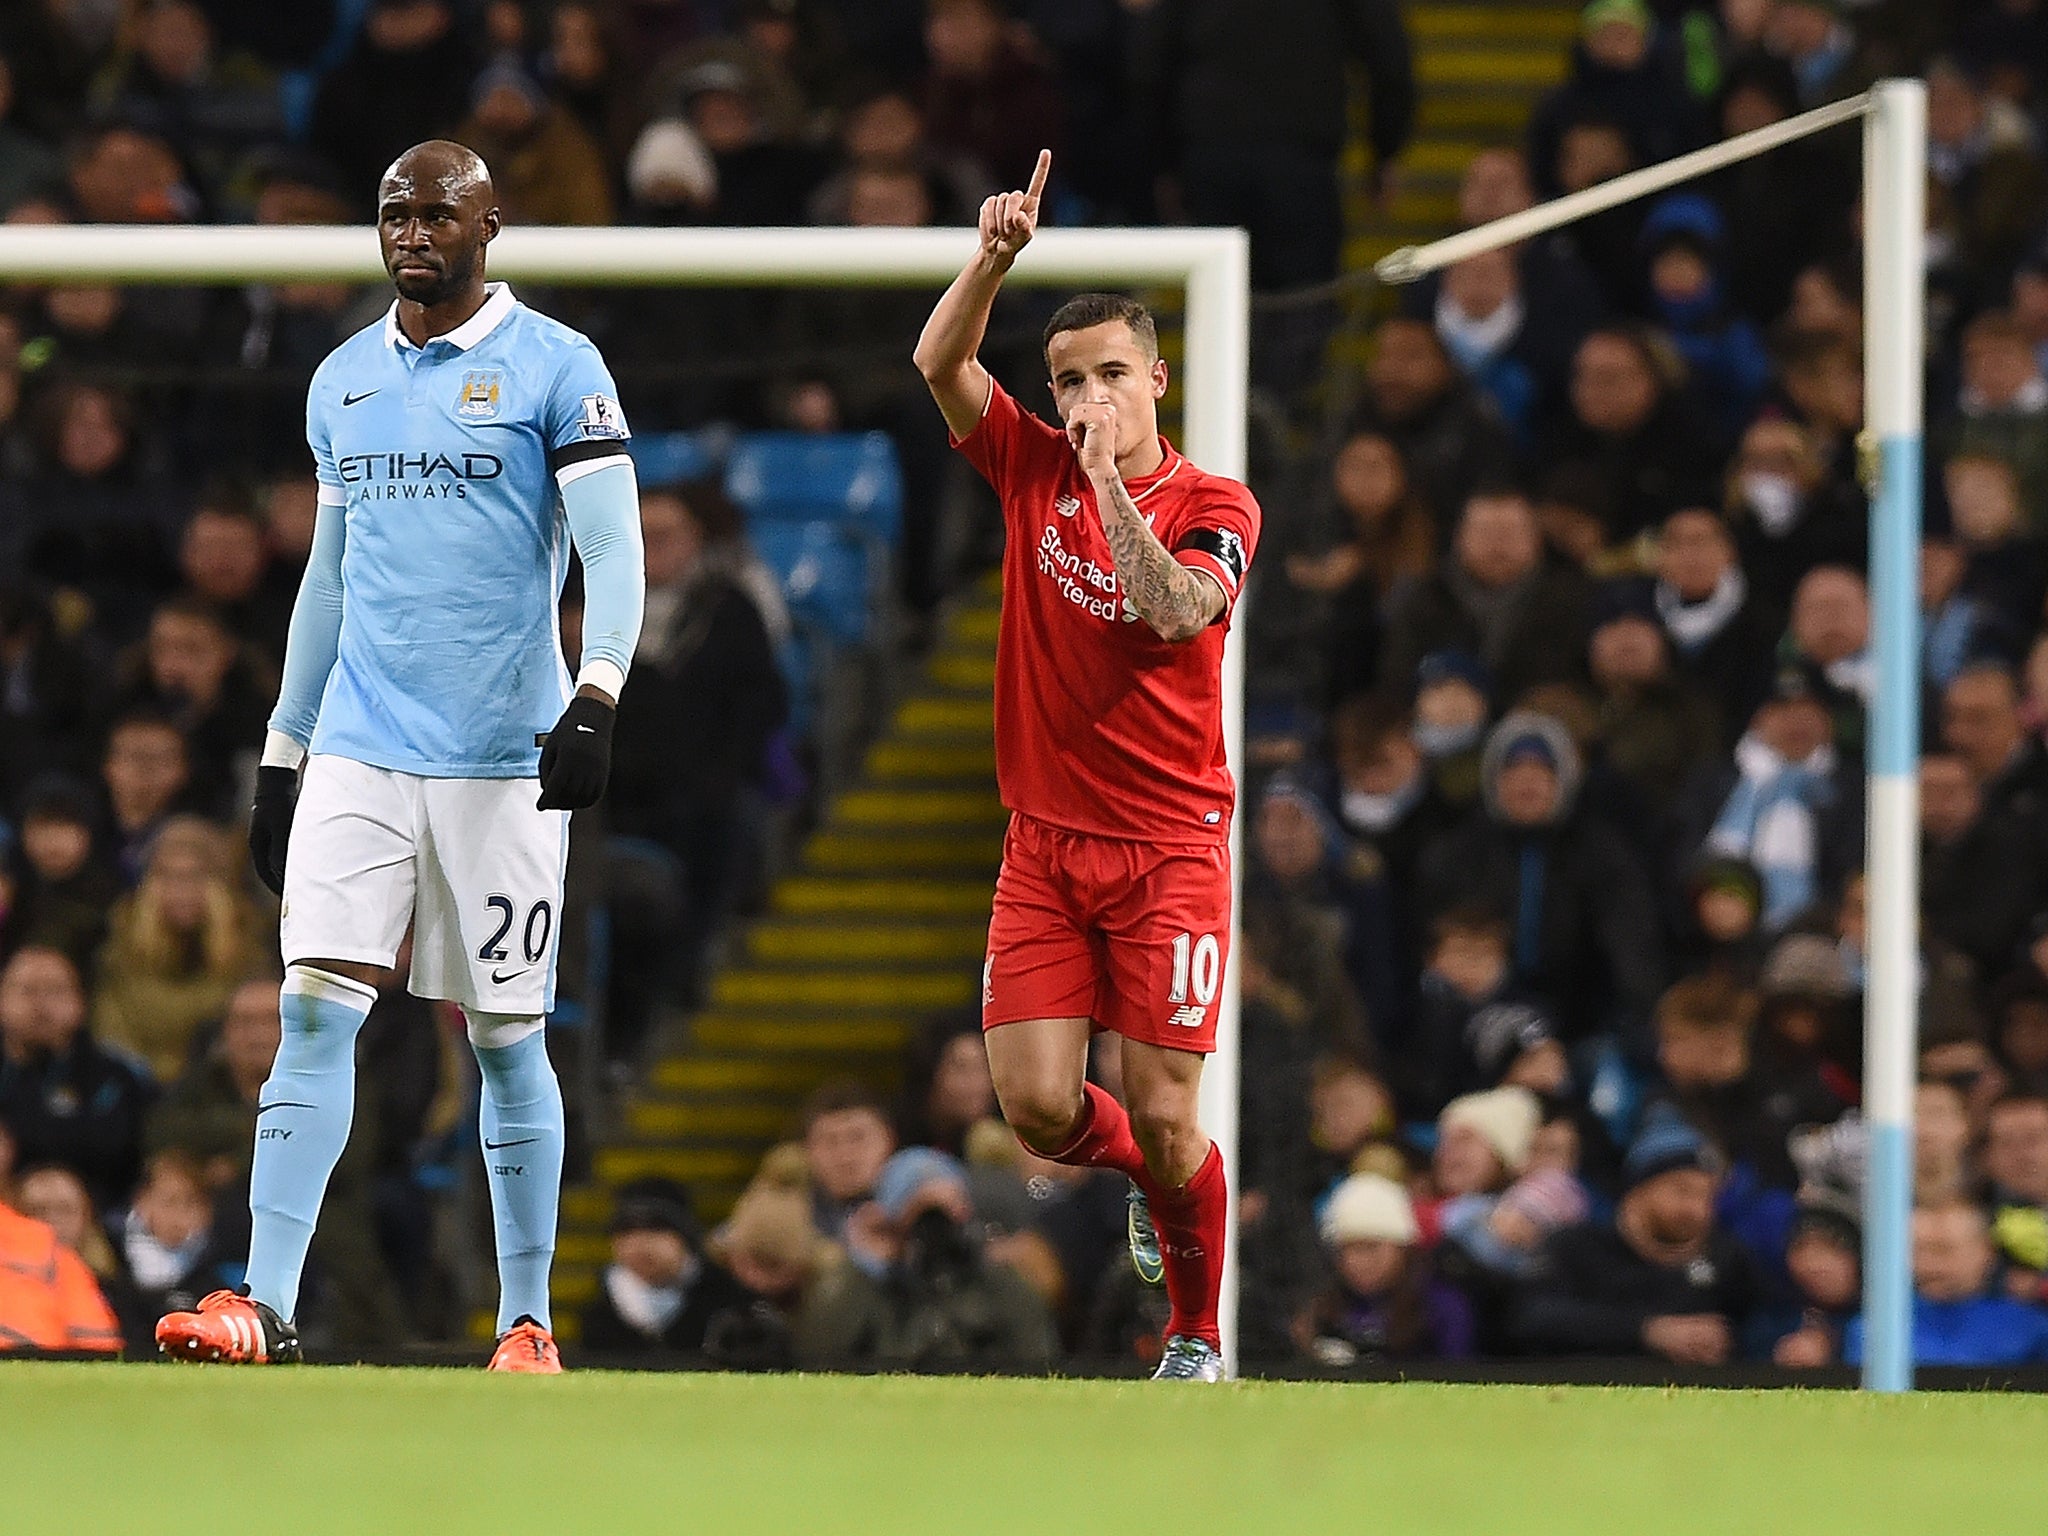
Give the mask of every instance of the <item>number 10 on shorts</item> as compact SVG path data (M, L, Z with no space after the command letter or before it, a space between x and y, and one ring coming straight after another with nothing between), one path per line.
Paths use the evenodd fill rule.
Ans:
M1188 1003L1191 988L1194 1002L1205 1008L1213 1002L1221 979L1221 953L1218 938L1213 934L1194 935L1185 931L1173 938L1173 972L1168 1002L1176 1004Z

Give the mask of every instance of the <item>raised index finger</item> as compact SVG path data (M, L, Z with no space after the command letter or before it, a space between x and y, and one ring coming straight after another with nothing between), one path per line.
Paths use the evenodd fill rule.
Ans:
M1024 195L1028 203L1035 206L1042 192L1048 177L1052 157L1049 149L1041 149L1030 181Z

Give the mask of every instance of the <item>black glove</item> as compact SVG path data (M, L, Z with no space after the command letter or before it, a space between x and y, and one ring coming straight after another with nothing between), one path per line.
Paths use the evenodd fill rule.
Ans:
M538 769L541 789L537 802L538 809L578 810L594 805L603 795L609 776L613 727L616 716L614 707L595 697L580 695L572 698L553 731L538 740L543 749Z
M298 770L279 766L258 767L249 838L252 861L259 879L274 895L283 895L287 850L298 790Z

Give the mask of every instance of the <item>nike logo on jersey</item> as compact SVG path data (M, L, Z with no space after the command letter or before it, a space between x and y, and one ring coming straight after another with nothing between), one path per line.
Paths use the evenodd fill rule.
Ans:
M530 971L533 967L527 967L507 972L493 972L491 978L494 984L502 985L514 980Z
M274 1101L267 1104L260 1104L258 1111L259 1117L275 1109L288 1108L303 1108L312 1109L318 1107L312 1104L296 1101Z
M493 1151L534 1143L539 1138L533 1137L493 1143L486 1139L484 1144L486 1149Z
M380 388L358 394L352 393L345 393L342 402L343 407L348 407L367 399L381 392Z

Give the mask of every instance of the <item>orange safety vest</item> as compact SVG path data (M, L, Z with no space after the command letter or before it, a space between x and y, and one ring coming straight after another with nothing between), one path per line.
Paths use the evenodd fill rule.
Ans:
M118 1326L87 1264L61 1243L53 1229L0 1203L0 1351L67 1351L118 1352L123 1345Z

